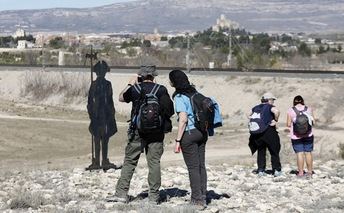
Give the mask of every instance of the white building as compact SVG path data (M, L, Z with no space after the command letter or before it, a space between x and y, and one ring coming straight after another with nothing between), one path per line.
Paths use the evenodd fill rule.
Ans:
M157 47L168 47L169 46L169 42L167 41L155 41L151 42L151 45Z
M18 42L17 49L26 49L27 47L27 41L25 40L19 40Z
M213 27L212 25L212 30L217 32L221 29L228 28L226 29L235 28L233 29L239 28L239 24L236 22L232 21L228 19L227 20L224 14L222 14L219 19L217 19L216 23Z
M18 28L13 36L14 38L21 37L25 37L26 35L26 33L24 29Z
M34 48L34 44L31 42L24 40L18 40L18 42L17 49L21 49Z

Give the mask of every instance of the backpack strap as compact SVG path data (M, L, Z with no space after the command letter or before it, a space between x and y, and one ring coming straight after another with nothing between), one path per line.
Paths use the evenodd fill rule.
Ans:
M308 109L308 107L306 106L303 107L305 108L301 111L297 110L297 109L294 105L293 109L296 114L297 115L301 115L302 113L307 111Z
M151 94L155 96L156 96L157 93L160 87L160 85L159 84L155 84L150 93Z
M138 84L134 84L133 86L137 93L140 94L141 94L141 86Z
M196 113L193 98L194 100L194 96L198 93L197 91L193 94L187 94L186 96L189 98L191 106L193 117L194 120L192 122L192 120L188 118L193 125L195 125L196 121L195 123L196 117ZM190 130L188 127L188 132L190 135Z
M193 102L194 97L198 92L193 93L195 94L188 94L187 97L189 97L192 109L193 113L194 115L195 113L194 102L193 104L194 100Z
M300 115L302 113L298 110L297 109L295 106L293 107L292 108L296 114L296 115Z
M134 114L132 114L133 117L131 119L132 122L130 123L133 123L133 119L136 117L139 111L143 98L144 94L143 89L142 89L140 84L136 84L136 82L133 86L133 87L135 90L140 96L141 97L137 100L136 101L136 106L134 110ZM133 126L135 126L134 124Z

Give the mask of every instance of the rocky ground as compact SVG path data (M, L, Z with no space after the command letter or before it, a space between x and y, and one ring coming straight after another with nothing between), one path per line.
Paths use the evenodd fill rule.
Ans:
M65 170L55 170L45 171L39 170L28 172L11 171L0 177L0 212L14 212L18 211L29 212L197 212L192 206L187 205L190 198L190 190L187 171L184 166L167 167L163 169L161 195L163 202L157 206L149 204L146 197L148 188L146 179L147 173L147 167L141 166L135 171L130 190L131 202L124 204L107 202L106 197L114 193L115 186L120 174L120 170L104 172L100 171L88 172L81 168ZM253 168L240 165L231 165L225 164L208 166L208 206L203 212L344 212L344 161L329 161L325 163L315 161L316 173L312 178L298 178L293 174L288 173L293 169L288 164L284 166L284 174L280 177L267 176L258 178L256 174L252 173Z

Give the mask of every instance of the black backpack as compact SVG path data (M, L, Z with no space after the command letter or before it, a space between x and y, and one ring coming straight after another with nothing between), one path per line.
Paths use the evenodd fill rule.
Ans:
M195 92L197 93L187 95L190 99L191 104L194 116L194 120L195 122L194 124L196 128L202 132L208 132L209 129L213 129L214 127L215 106L215 105L211 98L205 96L198 92Z
M304 113L307 111L307 106L305 106L304 110L300 111L295 107L293 107L294 112L296 113L296 118L294 122L293 120L293 130L294 134L298 137L307 137L311 131L312 130L312 126L310 124L308 116Z
M144 94L142 89L140 85L138 84L134 84L134 88L141 96L140 100L136 114L133 119L139 132L144 134L151 133L158 133L163 131L162 128L163 120L161 115L161 111L160 107L159 100L156 95L161 85L157 84L156 83L150 93L146 94Z
M267 113L266 111L268 108L270 109L267 104L262 104L255 106L252 110L252 114L249 121L248 126L250 134L260 134L264 132L268 127L269 125L269 121L266 121L264 118L264 113Z

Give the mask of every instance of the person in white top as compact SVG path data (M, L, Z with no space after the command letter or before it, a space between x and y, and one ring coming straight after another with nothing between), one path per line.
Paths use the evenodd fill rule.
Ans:
M305 105L303 97L299 95L294 98L293 102L293 106L288 110L287 117L287 127L289 127L291 140L293 148L297 156L297 162L298 170L297 174L299 177L306 176L312 177L313 171L313 158L312 154L314 143L314 138L312 128L314 124L314 119L313 112L311 108ZM304 174L304 159L306 159L307 170L307 174Z

